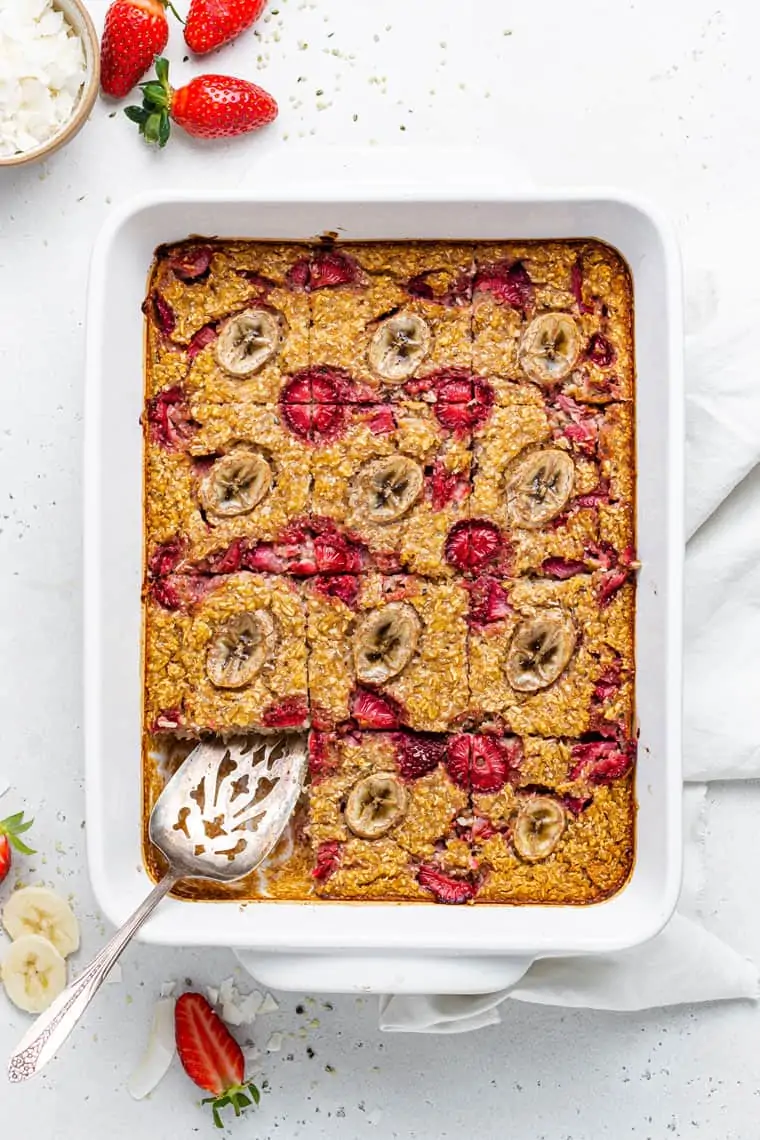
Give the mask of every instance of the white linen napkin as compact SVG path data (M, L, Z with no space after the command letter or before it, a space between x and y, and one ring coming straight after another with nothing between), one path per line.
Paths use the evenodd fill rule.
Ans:
M757 701L754 647L760 637L760 560L757 556L760 515L760 389L754 378L754 316L734 325L715 321L707 323L686 341L686 514L685 697L684 778L703 781L760 777L760 705ZM699 907L704 869L704 826L705 784L686 784L684 792L685 874L677 912L663 932L642 947L610 955L539 959L509 989L482 996L397 995L380 997L380 1028L390 1032L462 1033L499 1022L499 1007L506 998L549 1005L627 1011L693 1002L758 997L758 968L699 923Z

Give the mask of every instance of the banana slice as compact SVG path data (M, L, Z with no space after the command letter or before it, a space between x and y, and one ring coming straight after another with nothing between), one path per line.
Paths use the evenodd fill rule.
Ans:
M359 837L369 839L377 838L390 830L405 816L407 804L407 794L403 785L394 773L380 772L361 779L352 789L346 802L345 816L348 827Z
M282 334L281 323L277 316L268 310L251 308L230 318L223 324L215 343L215 354L218 364L231 375L237 377L246 377L260 370L278 351Z
M411 376L429 353L431 340L430 331L426 321L414 314L400 314L391 317L382 322L372 338L368 351L368 357L371 368L383 378L393 384L398 383Z
M218 628L208 650L206 660L206 671L209 678L216 687L230 689L239 689L250 683L274 653L277 643L277 633L274 619L268 610L242 613L232 618Z
M523 804L519 810L513 826L512 841L519 856L527 862L536 862L546 859L552 852L563 834L566 824L565 812L561 805L555 800L549 797L534 797Z
M369 613L361 622L354 636L353 650L356 676L360 681L373 684L382 684L402 671L415 654L421 630L420 619L412 606L406 603L394 602Z
M67 901L51 890L43 887L27 887L16 891L11 894L3 910L2 923L11 939L16 940L32 934L39 935L51 942L61 956L65 958L79 948L80 936L78 921Z
M227 518L249 513L268 493L272 485L272 470L267 460L256 450L240 445L215 461L200 484L198 495L200 503L207 515L220 518Z
M574 366L580 353L581 341L576 321L569 314L551 312L538 316L529 324L523 335L519 350L519 360L523 369L530 378L539 383L553 383L567 376Z
M547 687L557 680L568 664L575 648L577 637L575 625L569 615L561 611L548 610L522 622L516 628L507 652L506 665L507 680L513 689L520 692L535 692Z
M538 528L558 516L564 508L572 493L574 480L574 464L567 452L553 448L547 448L532 452L517 462L508 479L506 489L507 513L512 524L527 528Z
M65 960L50 941L38 934L29 934L21 937L10 945L2 960L0 975L8 997L18 1008L30 1013L39 1013L46 1009L65 987L67 978Z
M350 497L352 509L361 513L363 517L374 523L384 523L397 520L409 510L419 497L423 488L423 471L418 463L406 456L397 455L369 461L360 468L353 482Z

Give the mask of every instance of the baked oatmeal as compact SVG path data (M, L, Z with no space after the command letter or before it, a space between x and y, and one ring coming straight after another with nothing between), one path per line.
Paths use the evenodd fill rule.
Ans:
M275 852L254 874L231 886L188 887L187 897L575 904L597 902L623 887L634 861L635 426L632 288L629 271L616 251L598 241L305 243L194 240L159 249L146 297L144 770L146 813L197 735L307 731L310 773L301 803ZM146 863L157 876L161 860L145 839Z

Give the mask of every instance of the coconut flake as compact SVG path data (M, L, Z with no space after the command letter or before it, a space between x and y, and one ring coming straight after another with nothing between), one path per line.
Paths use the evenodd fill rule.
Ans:
M219 998L219 989L212 987L206 987L206 994L209 1002L214 1008L218 1004Z
M271 1035L266 1045L265 1049L267 1053L273 1053L281 1051L283 1040L283 1036L282 1032L273 1032Z
M268 992L265 997L263 1002L258 1012L262 1015L276 1012L280 1009L279 1005L270 993Z
M155 1005L151 1027L145 1051L127 1082L127 1090L134 1099L141 1100L155 1089L169 1069L176 1050L174 1022L175 999L171 997L158 999Z
M223 1004L233 1002L235 999L236 989L233 977L231 976L221 981L219 988L219 1001Z
M167 998L172 997L176 989L176 981L169 981L163 983L160 988L160 998Z

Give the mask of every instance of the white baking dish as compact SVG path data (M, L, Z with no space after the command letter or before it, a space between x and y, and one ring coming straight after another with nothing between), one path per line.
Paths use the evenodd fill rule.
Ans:
M564 192L511 196L489 189L474 196L452 189L383 191L329 184L304 196L295 180L272 196L165 194L141 199L115 212L96 242L90 279L86 395L85 539L86 747L89 864L97 901L112 922L121 923L150 887L141 863L140 692L141 481L142 321L140 307L154 247L193 234L286 239L307 238L329 230L351 239L412 238L504 239L509 238L594 237L608 241L626 257L634 277L638 382L638 546L643 565L639 581L637 632L639 747L637 790L639 806L636 866L627 887L607 902L587 907L450 907L421 904L198 903L167 899L144 931L151 942L181 945L214 944L246 949L245 960L263 982L282 988L481 992L507 985L528 957L608 951L633 946L653 936L670 917L677 899L681 870L681 810L682 398L680 267L676 245L667 226L648 208L610 193Z

